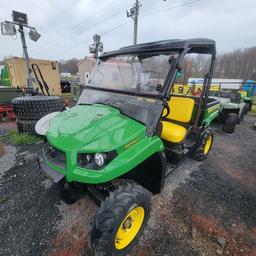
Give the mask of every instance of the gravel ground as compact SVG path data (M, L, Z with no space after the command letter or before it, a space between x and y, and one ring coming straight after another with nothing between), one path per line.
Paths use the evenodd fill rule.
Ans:
M256 141L256 131L251 129L256 117L246 116L244 122L239 125L233 135L227 135L216 129L214 145L208 159L202 163L188 159L167 178L165 188L162 194L154 197L151 217L147 227L139 243L129 256L173 255L177 256L192 255L245 255L252 256L256 255ZM93 256L88 245L88 224L96 208L89 198L83 198L73 205L66 205L59 200L56 189L40 173L31 153L31 160L19 166L20 160L15 163L14 154L26 151L33 153L40 151L40 145L15 148L8 146L7 151L8 157L0 158L0 165L2 177L0 184L0 255L31 255L72 256L80 255Z

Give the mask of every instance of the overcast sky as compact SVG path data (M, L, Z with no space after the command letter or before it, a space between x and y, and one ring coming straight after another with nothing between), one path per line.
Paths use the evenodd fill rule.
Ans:
M104 51L116 49L123 46L132 44L133 28L132 19L126 17L126 10L133 6L134 0L39 0L35 1L23 0L1 0L0 15L1 21L10 20L12 9L27 13L29 24L35 27L42 36L36 43L27 38L29 54L31 57L57 60L75 57L82 58L88 54L88 46L92 41L93 34L97 33L101 35L104 46ZM175 38L209 37L216 40L218 52L230 51L235 49L256 46L256 35L255 31L256 21L256 0L141 0L141 7L139 21L138 42L143 42ZM20 38L0 35L0 60L5 56L22 56L22 51Z

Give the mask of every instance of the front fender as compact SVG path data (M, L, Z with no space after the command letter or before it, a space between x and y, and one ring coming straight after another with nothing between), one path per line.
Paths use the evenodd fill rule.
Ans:
M117 178L132 170L137 166L148 158L155 153L163 150L164 146L161 140L157 135L153 137L146 137L142 139L137 143L132 146L121 153L113 160L103 169L99 171L85 169L83 168L77 167L74 169L69 169L66 174L66 178L68 182L77 181L77 182L94 184L106 182ZM76 161L74 158L72 162Z
M47 131L49 127L50 121L51 120L58 114L61 112L53 112L51 113L50 113L44 116L37 122L35 126L35 130L37 134L45 136Z

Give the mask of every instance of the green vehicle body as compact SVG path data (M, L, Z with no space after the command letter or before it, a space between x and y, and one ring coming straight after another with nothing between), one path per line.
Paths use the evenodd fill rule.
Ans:
M143 166L147 161L153 163L153 168L146 175L151 176L151 184L145 184L145 187L153 193L157 193L161 192L166 174L165 144L157 132L150 133L148 128L140 122L121 113L117 108L107 105L102 104L82 105L78 105L59 114L50 121L50 126L46 133L47 143L58 150L64 152L66 164L65 168L56 165L49 161L44 153L43 160L45 166L63 175L68 183L77 182L85 184L98 184L108 182L134 172L139 167L142 173L148 171ZM199 126L194 128L197 132L196 143L192 146L197 148L197 144L201 139L205 130L218 115L220 107L218 101L214 100L207 101L207 97L197 104L204 104L201 117L194 114L193 120L198 118ZM78 155L81 153L92 154L114 152L116 156L100 170L95 170L78 166ZM210 87L210 76L204 86L205 90ZM178 74L178 68L175 72L175 76ZM162 112L162 108L159 113L160 117ZM170 86L169 91L172 91ZM214 65L212 64L212 71Z
M164 146L160 138L156 136L150 137L146 136L146 127L138 122L120 113L120 111L111 107L98 104L90 106L78 106L61 113L52 120L50 128L47 132L47 138L50 144L64 151L67 156L67 165L66 172L48 162L49 166L64 174L68 182L76 181L84 183L96 184L106 182L114 179L122 175L131 170L154 153L163 151ZM117 155L109 164L99 171L91 170L77 167L77 157L78 153L110 152L116 149Z
M89 184L95 184L107 182L117 178L132 170L141 163L156 153L160 153L164 150L164 146L163 142L159 136L146 136L146 127L140 123L126 116L121 114L119 110L105 105L96 104L91 106L78 105L57 115L51 122L46 135L49 143L66 154L67 165L65 170L56 166L44 159L48 166L57 171L63 174L68 182L79 182ZM116 149L117 156L107 165L99 171L82 168L77 165L77 157L79 153L111 152ZM207 109L204 116L204 122L206 127L210 125L213 120L218 116L219 104Z
M1 71L0 84L2 86L11 86L11 82L9 77L9 73L7 65L4 65L4 67Z
M199 161L206 159L212 146L214 136L210 124L219 115L220 104L218 100L208 97L209 93L216 55L215 41L208 39L201 39L179 40L175 39L125 47L117 51L102 54L99 58L93 71L89 82L85 87L76 106L59 113L52 113L42 118L37 124L43 126L35 128L40 135L45 135L45 142L43 146L43 153L38 162L45 175L53 181L59 189L59 194L66 203L73 203L86 193L90 196L99 207L94 216L89 234L92 249L96 255L126 255L136 243L144 229L148 219L151 207L151 196L160 193L163 189L166 177L189 156ZM196 96L175 95L172 89L179 72L181 71L184 58L188 53L210 54L212 58L209 70L205 76L201 94ZM43 127L47 127L46 132L41 134Z
M225 120L227 116L229 113L233 113L237 114L237 118L238 120L242 120L244 113L245 115L246 108L246 104L243 102L231 102L233 101L229 98L219 97L213 97L220 102L220 106L218 118L220 122L221 121L225 122Z

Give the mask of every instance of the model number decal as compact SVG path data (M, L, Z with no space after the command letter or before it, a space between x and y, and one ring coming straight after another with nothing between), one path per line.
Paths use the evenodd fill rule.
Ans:
M215 106L211 108L208 109L208 112L209 114L216 111L217 110L219 110L220 106L221 105L216 105L218 106Z
M136 138L126 144L125 147L125 149L127 149L134 145L135 144L141 139L138 138Z

